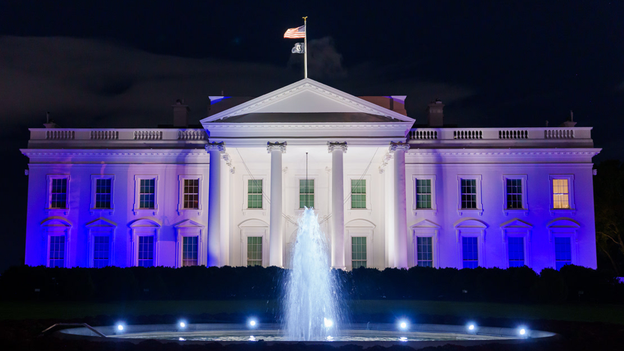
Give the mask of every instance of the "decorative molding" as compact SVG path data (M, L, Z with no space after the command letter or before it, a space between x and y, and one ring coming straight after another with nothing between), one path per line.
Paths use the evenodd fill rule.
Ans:
M286 151L287 142L281 142L283 143L277 142L273 142L275 143L269 142L267 142L267 152L270 153L273 151L280 151L283 153L287 152Z
M389 147L389 151L391 152L400 151L407 151L410 149L410 145L408 143L402 142L391 142Z
M381 164L379 167L379 172L380 174L384 173L385 169L392 157L392 156L389 150L383 157L382 160Z
M205 145L205 149L207 152L214 151L219 151L220 153L224 153L226 149L225 148L225 143L223 142L210 142Z
M335 150L342 150L343 153L346 153L347 149L347 142L328 142L330 141L327 142L328 148L328 153L332 153Z

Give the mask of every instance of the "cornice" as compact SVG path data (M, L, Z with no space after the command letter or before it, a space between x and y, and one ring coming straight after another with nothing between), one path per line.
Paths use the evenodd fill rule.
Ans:
M173 151L156 151L148 150L150 151L118 150L75 150L75 151L64 149L59 150L51 149L21 149L22 154L29 157L36 156L34 157L59 156L70 156L74 157L98 155L107 156L136 156L163 157L171 156L175 157L180 155L202 157L209 157L208 153L203 150L199 151L186 152L183 150L175 152Z
M602 149L591 149L581 150L577 149L565 150L557 149L556 151L552 150L516 150L512 149L504 150L480 151L465 150L441 151L437 151L433 152L428 150L417 150L411 149L406 154L406 156L487 156L510 155L525 155L529 156L544 155L571 155L594 156L598 154Z

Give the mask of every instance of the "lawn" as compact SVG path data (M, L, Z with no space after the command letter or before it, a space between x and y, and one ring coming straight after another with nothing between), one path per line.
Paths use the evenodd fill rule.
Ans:
M406 315L416 316L421 315L444 315L471 318L507 318L523 320L540 319L591 322L602 322L624 324L624 305L592 304L572 304L550 305L490 303L471 302L426 301L402 300L357 300L347 302L352 314L363 314ZM43 302L21 301L0 301L0 320L43 319L68 319L90 317L101 315L116 316L175 315L186 316L204 314L232 313L245 315L269 313L280 309L276 300L248 300L236 301L232 300L206 301L166 301L139 301L100 303L96 302Z

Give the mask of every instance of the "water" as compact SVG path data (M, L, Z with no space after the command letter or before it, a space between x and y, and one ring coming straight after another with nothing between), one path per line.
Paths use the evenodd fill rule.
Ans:
M321 341L336 336L340 323L339 316L340 309L337 303L337 285L331 270L329 254L329 247L319 225L318 218L313 209L307 207L298 222L299 226L291 264L292 269L287 279L284 306L284 326L286 339L296 341Z

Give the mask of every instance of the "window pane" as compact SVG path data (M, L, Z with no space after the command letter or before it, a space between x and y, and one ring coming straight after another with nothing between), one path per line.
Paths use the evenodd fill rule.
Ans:
M522 179L506 179L507 201L507 209L523 209L522 198Z
M461 179L461 209L477 209L477 204L476 179Z
M421 267L432 267L432 237L417 237L417 265Z
M248 180L248 208L262 208L263 203L262 202L262 180Z
M571 241L570 237L555 237L555 246L556 268L558 270L565 265L571 264Z
M110 244L110 240L108 235L100 235L92 237L94 241L93 248L93 268L102 268L110 265L109 262Z
M314 208L314 180L312 179L307 180L303 179L300 179L300 208Z
M417 208L427 209L432 208L431 205L432 194L431 193L431 179L416 179L416 195L417 199L416 200Z
M139 204L139 208L144 209L155 209L155 179L141 179L140 182Z
M262 237L248 237L247 244L247 266L262 266Z
M524 266L524 239L521 237L509 237L508 240L509 267L520 267Z
M50 208L61 209L67 209L67 178L62 178L60 179L52 179L51 190L51 199Z
M199 179L184 179L183 194L183 209L199 209Z
M569 186L568 179L553 179L553 207L556 209L566 209L570 208L569 201Z
M183 266L194 266L198 265L198 239L197 235L192 237L183 237L182 265Z
M49 267L65 267L64 257L65 255L65 236L51 236L50 238Z
M356 180L352 179L351 182L351 205L353 209L362 209L366 208L366 179L360 179Z
M153 242L154 236L139 236L138 260L138 265L142 267L153 267L153 248L154 250Z
M367 266L366 240L366 237L352 237L352 268L355 269L362 267L366 268Z
M478 237L462 237L462 244L463 264L463 268L474 268L478 267Z
M95 200L95 209L111 209L112 184L112 179L96 179Z

